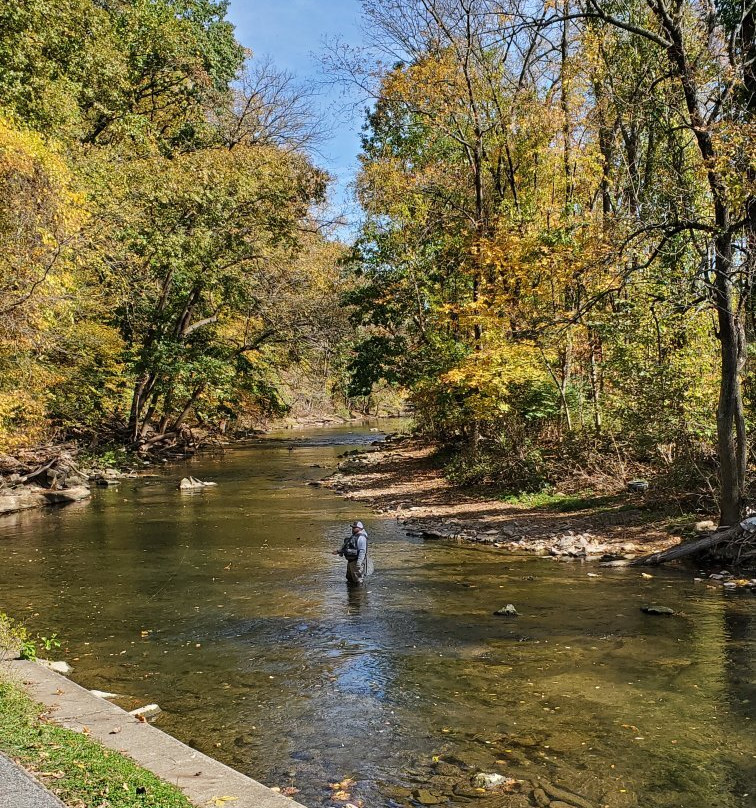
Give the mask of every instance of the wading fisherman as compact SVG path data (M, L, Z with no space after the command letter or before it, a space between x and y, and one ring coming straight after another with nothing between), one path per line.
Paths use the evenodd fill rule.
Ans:
M346 578L349 583L356 584L362 584L367 576L372 573L372 565L368 553L368 536L361 521L354 521L351 526L351 534L344 541L341 548L332 552L345 558L347 562Z

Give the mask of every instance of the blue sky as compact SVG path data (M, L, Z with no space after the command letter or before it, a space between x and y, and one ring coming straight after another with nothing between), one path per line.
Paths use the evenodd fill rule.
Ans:
M277 67L290 71L303 81L320 85L323 76L318 57L322 53L325 40L339 37L352 46L361 43L360 14L360 0L240 0L231 0L228 17L236 27L236 36L242 45L260 56L269 55ZM336 184L332 191L334 205L338 208L350 204L351 195L347 187L356 173L362 117L359 112L352 120L345 121L338 112L344 105L343 91L334 87L320 88L319 104L326 115L328 125L333 128L333 137L320 148L321 154L316 160L336 178ZM350 220L357 215L351 202Z

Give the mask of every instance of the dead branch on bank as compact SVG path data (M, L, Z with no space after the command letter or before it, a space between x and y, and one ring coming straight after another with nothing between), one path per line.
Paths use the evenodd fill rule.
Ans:
M635 559L629 562L627 566L653 566L695 555L697 555L729 542L740 545L741 540L750 533L737 524L736 526L722 529L701 538L681 544L663 551Z

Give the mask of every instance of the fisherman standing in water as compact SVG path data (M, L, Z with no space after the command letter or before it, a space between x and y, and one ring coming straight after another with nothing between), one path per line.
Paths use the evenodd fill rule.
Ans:
M371 561L368 554L368 536L361 521L354 521L351 526L351 535L345 539L340 549L332 551L334 555L340 555L347 560L346 578L349 583L361 585L367 576L371 574L373 570Z

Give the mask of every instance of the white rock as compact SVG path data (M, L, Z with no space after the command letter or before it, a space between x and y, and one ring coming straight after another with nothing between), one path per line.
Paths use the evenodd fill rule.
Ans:
M510 780L506 777L497 773L485 773L481 772L472 777L472 785L477 788L482 788L487 790L491 790L505 784Z
M218 483L202 481L190 476L191 477L186 477L181 480L178 487L181 490L198 490L207 487L217 486Z
M156 716L163 711L161 709L157 704L149 704L131 711L129 711L129 714L135 717L149 718Z
M120 698L118 694L102 691L95 689L91 689L90 693L98 697L105 699L109 699Z
M69 674L74 669L64 661L53 661L41 659L37 659L37 662L47 668L61 674Z

